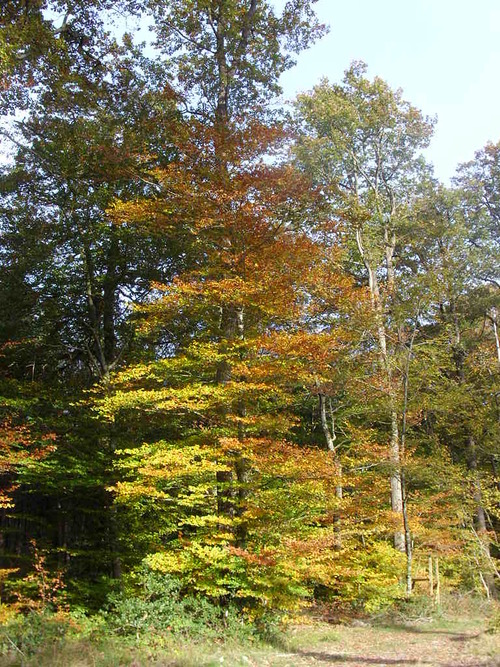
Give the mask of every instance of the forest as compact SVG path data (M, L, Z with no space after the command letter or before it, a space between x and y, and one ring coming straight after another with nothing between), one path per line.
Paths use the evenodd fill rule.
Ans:
M371 613L430 591L467 591L494 602L500 592L500 275L500 141L478 148L470 162L458 165L450 188L440 183L423 156L436 124L379 77L369 77L366 63L353 62L339 83L321 79L287 105L280 100L280 76L294 65L296 55L327 33L314 12L315 0L289 0L279 12L269 0L0 0L1 154L0 175L0 622L12 626L52 613L60 624L98 617L117 633L168 632L195 636L200 626L264 628L316 605Z

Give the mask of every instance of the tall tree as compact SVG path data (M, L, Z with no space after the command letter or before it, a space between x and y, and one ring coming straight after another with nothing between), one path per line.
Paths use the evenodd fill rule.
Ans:
M161 237L145 229L114 225L105 211L116 196L129 200L159 187L144 174L171 161L171 126L177 121L176 100L167 82L127 37L122 45L101 34L105 58L98 60L99 51L91 50L88 60L73 59L62 45L54 57L57 67L45 72L43 80L29 102L29 114L16 120L13 137L17 150L13 167L6 167L2 176L1 231L2 281L0 303L4 316L1 328L2 344L9 341L1 361L6 406L16 386L27 407L15 413L19 426L44 412L47 430L57 432L57 448L48 459L18 480L17 504L8 518L13 533L30 506L33 516L49 512L51 528L46 533L47 545L67 554L72 573L95 577L95 569L88 563L92 553L97 569L118 573L115 515L107 489L113 478L111 464L116 437L106 423L99 425L90 413L71 407L94 382L108 379L111 371L136 353L131 305L148 297L153 280L165 280L188 261L188 250L173 234ZM20 550L26 549L39 517L23 528ZM12 301L20 302L20 309L11 309ZM89 543L87 530L96 535ZM74 550L79 556L69 559Z
M226 561L231 549L241 549L250 563L253 557L246 550L261 550L263 543L255 540L251 526L257 495L251 493L252 470L260 447L289 432L285 393L264 377L267 357L265 333L288 326L300 307L299 275L306 272L307 252L314 248L303 227L322 206L308 179L283 163L281 151L286 138L269 111L268 102L278 90L278 77L291 63L290 55L280 50L285 37L290 50L299 50L321 32L307 2L288 3L281 17L276 17L268 2L245 2L145 3L154 12L158 48L168 54L179 96L183 98L193 120L179 132L176 163L156 173L162 188L155 198L143 197L132 206L118 200L111 211L118 221L139 222L148 220L160 229L180 228L193 238L198 252L195 271L181 272L172 283L157 286L159 297L143 310L146 328L173 333L183 320L187 324L185 337L172 336L171 358L163 363L165 387L143 394L149 373L156 378L155 364L138 370L139 391L126 388L102 402L104 412L144 407L143 397L152 411L181 412L190 440L180 438L172 420L174 446L180 457L189 444L203 445L201 462L216 461L208 471L215 475L216 516L220 534L206 534L206 521L214 521L214 516L204 519L199 534L203 540L215 540ZM166 541L164 550L189 554L188 544L177 542L178 525ZM271 405L279 405L284 414L271 418ZM198 394L200 398L194 405L189 397ZM170 375L169 367L184 371Z
M397 326L394 309L397 298L397 246L399 229L418 182L426 172L426 167L418 152L427 146L434 124L403 99L401 91L392 91L386 83L377 77L372 81L366 78L366 64L356 63L347 71L342 85L331 85L325 80L310 93L299 95L296 106L302 132L296 150L299 161L330 191L337 214L347 220L351 238L365 271L359 277L367 282L370 294L380 366L383 373L387 403L387 416L390 424L391 498L393 511L402 516L403 498L401 482L401 416L398 412L397 387L395 356L397 349ZM398 550L405 551L404 530L396 529L395 545Z

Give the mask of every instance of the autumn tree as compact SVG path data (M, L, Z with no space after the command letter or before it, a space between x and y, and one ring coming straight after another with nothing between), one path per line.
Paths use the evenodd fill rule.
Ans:
M416 185L426 172L426 167L418 152L427 146L432 130L432 122L403 99L401 91L392 91L386 83L377 77L372 81L366 78L366 65L357 62L347 71L342 85L331 85L325 80L310 93L299 95L296 104L298 122L302 133L296 147L297 158L331 194L336 214L346 220L350 231L349 243L353 262L360 261L364 270L356 273L368 285L374 322L374 341L377 346L386 399L387 418L390 424L389 447L392 466L391 479L391 500L393 511L402 516L403 498L401 482L401 415L398 409L398 380L395 360L398 348L395 309L397 301L398 259L396 252L400 227ZM405 550L404 530L398 528L395 533L395 547L401 551Z
M412 264L420 268L409 281L419 290L425 309L425 325L421 326L422 346L419 355L425 361L415 380L421 383L420 397L424 406L421 428L447 448L455 462L468 471L468 491L463 503L468 510L463 520L473 537L465 551L475 559L475 566L489 595L496 596L495 576L496 566L491 556L491 548L496 542L495 531L496 511L486 498L495 495L498 413L495 388L498 382L497 343L491 312L495 310L498 296L487 277L491 274L491 241L481 244L481 221L471 215L469 194L460 189L446 190L442 188L430 193L419 202L415 212L422 233L414 245L416 255Z
M3 526L12 536L19 532L19 540L6 545L6 552L27 550L38 518L28 522L19 516L31 508L33 516L49 512L51 517L45 536L48 548L63 554L75 577L95 577L95 570L119 574L114 511L107 488L113 474L110 467L115 437L106 423L100 424L87 410L75 408L84 391L95 382L108 378L111 370L136 353L130 311L133 303L148 297L152 280L166 280L179 265L188 263L187 251L173 237L161 238L145 230L114 226L105 211L118 193L125 201L158 187L144 177L147 170L169 162L171 125L177 115L175 97L165 80L159 80L154 67L126 37L122 45L100 32L85 44L84 55L73 54L59 33L53 35L49 65L39 70L38 87L30 89L28 111L6 132L16 148L13 164L5 167L2 176L1 230L2 282L0 292L2 354L2 397L7 407L17 394L25 408L16 410L15 418L20 426L44 413L47 430L56 433L57 448L44 460L17 479L16 503ZM106 538L87 541L86 531Z
M157 384L162 376L152 363L117 378L116 392L100 401L100 411L113 419L137 412L169 415L164 427L171 433L171 443L157 444L158 457L166 456L164 471L157 473L163 485L169 474L169 446L176 457L199 457L215 491L197 524L193 517L197 507L194 485L183 501L192 518L183 517L193 544L177 538L182 523L170 528L165 545L164 560L186 558L194 548L217 548L227 566L228 553L251 563L266 542L277 544L264 533L257 539L258 513L264 487L253 484L267 447L271 455L295 422L287 407L291 386L299 380L290 372L278 371L283 353L275 340L281 330L290 332L292 344L302 308L306 304L307 278L315 247L307 229L322 212L322 198L311 187L308 179L283 161L282 149L287 140L277 120L272 120L268 102L278 90L278 76L291 65L290 52L299 50L321 32L307 2L289 3L279 18L267 3L245 2L196 3L196 13L186 3L147 3L154 13L158 48L167 53L179 94L193 120L180 126L176 144L177 158L168 168L151 172L161 188L156 198L140 197L132 204L117 200L108 211L118 225L152 225L159 230L183 229L199 250L194 270L180 273L171 283L156 284L157 298L140 310L148 336L153 330L170 342L170 357L162 362L164 389ZM144 497L139 477L125 488ZM281 550L274 571L280 570ZM284 41L289 52L280 51ZM235 594L232 585L225 592Z
M492 481L485 472L485 465L491 469L494 478L498 477L497 466L498 456L495 433L499 423L498 396L493 388L497 380L500 363L500 348L498 328L499 292L497 261L499 248L500 198L500 145L489 142L483 149L476 152L473 160L458 167L454 184L459 197L461 212L465 221L465 243L468 250L467 270L474 288L470 291L471 300L468 305L466 319L475 321L475 326L466 330L468 341L462 345L466 365L469 360L475 379L476 392L477 400L485 414L480 418L474 408L468 415L473 418L469 428L467 464L474 479L475 526L479 535L481 558L485 572L483 581L491 595L498 595L498 569L491 557L492 552L498 554L498 540L495 535L498 528L497 510L485 500L489 493L481 487L491 485ZM480 400L478 392L484 392ZM481 348L484 355L478 354ZM479 381L481 376L485 383Z

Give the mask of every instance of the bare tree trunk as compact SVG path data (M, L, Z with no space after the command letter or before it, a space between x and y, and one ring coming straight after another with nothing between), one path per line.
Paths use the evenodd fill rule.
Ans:
M117 271L118 267L120 251L116 234L113 229L111 233L110 246L107 253L106 262L106 272L103 283L103 349L105 358L109 367L117 357L117 339L115 318L116 314L116 306L118 283Z
M413 543L408 515L408 491L406 483L404 466L401 471L402 500L403 502L403 520L405 535L405 548L407 560L406 585L407 595L411 596L413 587L412 574L413 548ZM417 309L414 326L411 336L405 363L403 383L403 405L401 435L401 455L403 458L403 466L405 462L406 433L408 402L410 363L418 327L419 309Z
M497 356L498 363L500 364L500 341L498 331L497 319L498 319L497 308L492 308L490 312L490 317L492 325L495 341Z
M328 421L326 407L326 398L324 394L319 393L320 418L327 446L333 457L336 482L335 495L339 505L343 498L342 473L342 465L338 455L338 449L335 445L336 438L335 423L332 411L331 414L331 427ZM341 533L342 527L342 521L340 507L334 512L333 523L335 535L334 548L340 550L342 547L342 537Z
M435 577L436 581L435 594L435 601L437 606L439 607L441 603L441 586L439 566L439 558L436 557L435 562Z
M391 431L390 431L389 454L391 465L390 485L391 493L391 509L402 518L403 508L403 498L401 478L400 440L399 436L398 415L396 408L396 399L392 387L392 374L389 359L386 328L384 322L384 313L376 271L371 264L365 251L361 229L359 227L356 232L357 246L366 269L368 273L371 302L376 322L380 362L386 376L389 394ZM394 546L398 551L405 552L405 536L402 529L396 529L394 536ZM387 250L386 256L388 263L388 269L392 269L392 254ZM387 272L392 289L394 284L393 270Z
M391 412L391 438L390 445L391 477L390 481L391 485L391 503L392 511L402 517L404 508L401 469L401 462L399 442L398 413L393 409ZM406 551L405 542L405 534L401 529L397 529L394 534L394 545L397 550L404 553Z
M407 510L407 497L405 489L405 485L404 474L402 475L403 491L404 494L403 499L403 516L405 535L406 566L406 588L407 596L411 596L413 587L412 567L413 557L413 545L410 527Z

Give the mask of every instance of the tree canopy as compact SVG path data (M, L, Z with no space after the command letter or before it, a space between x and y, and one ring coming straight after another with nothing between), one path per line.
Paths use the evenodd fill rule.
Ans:
M280 13L266 0L104 0L0 2L1 109L7 120L0 131L13 152L0 173L0 545L5 599L14 609L51 608L120 609L117 593L134 600L158 580L181 601L203 600L222 615L232 608L251 622L319 601L374 609L411 595L430 559L440 558L447 587L477 589L494 598L498 591L499 281L497 265L500 210L500 144L489 143L458 169L452 187L441 186L422 156L435 124L378 76L370 80L365 63L353 63L339 84L324 80L300 96L286 113L276 104L281 74L294 65L294 57L326 32L314 13L314 0L288 0ZM151 25L152 44L139 45L118 27L121 16Z

